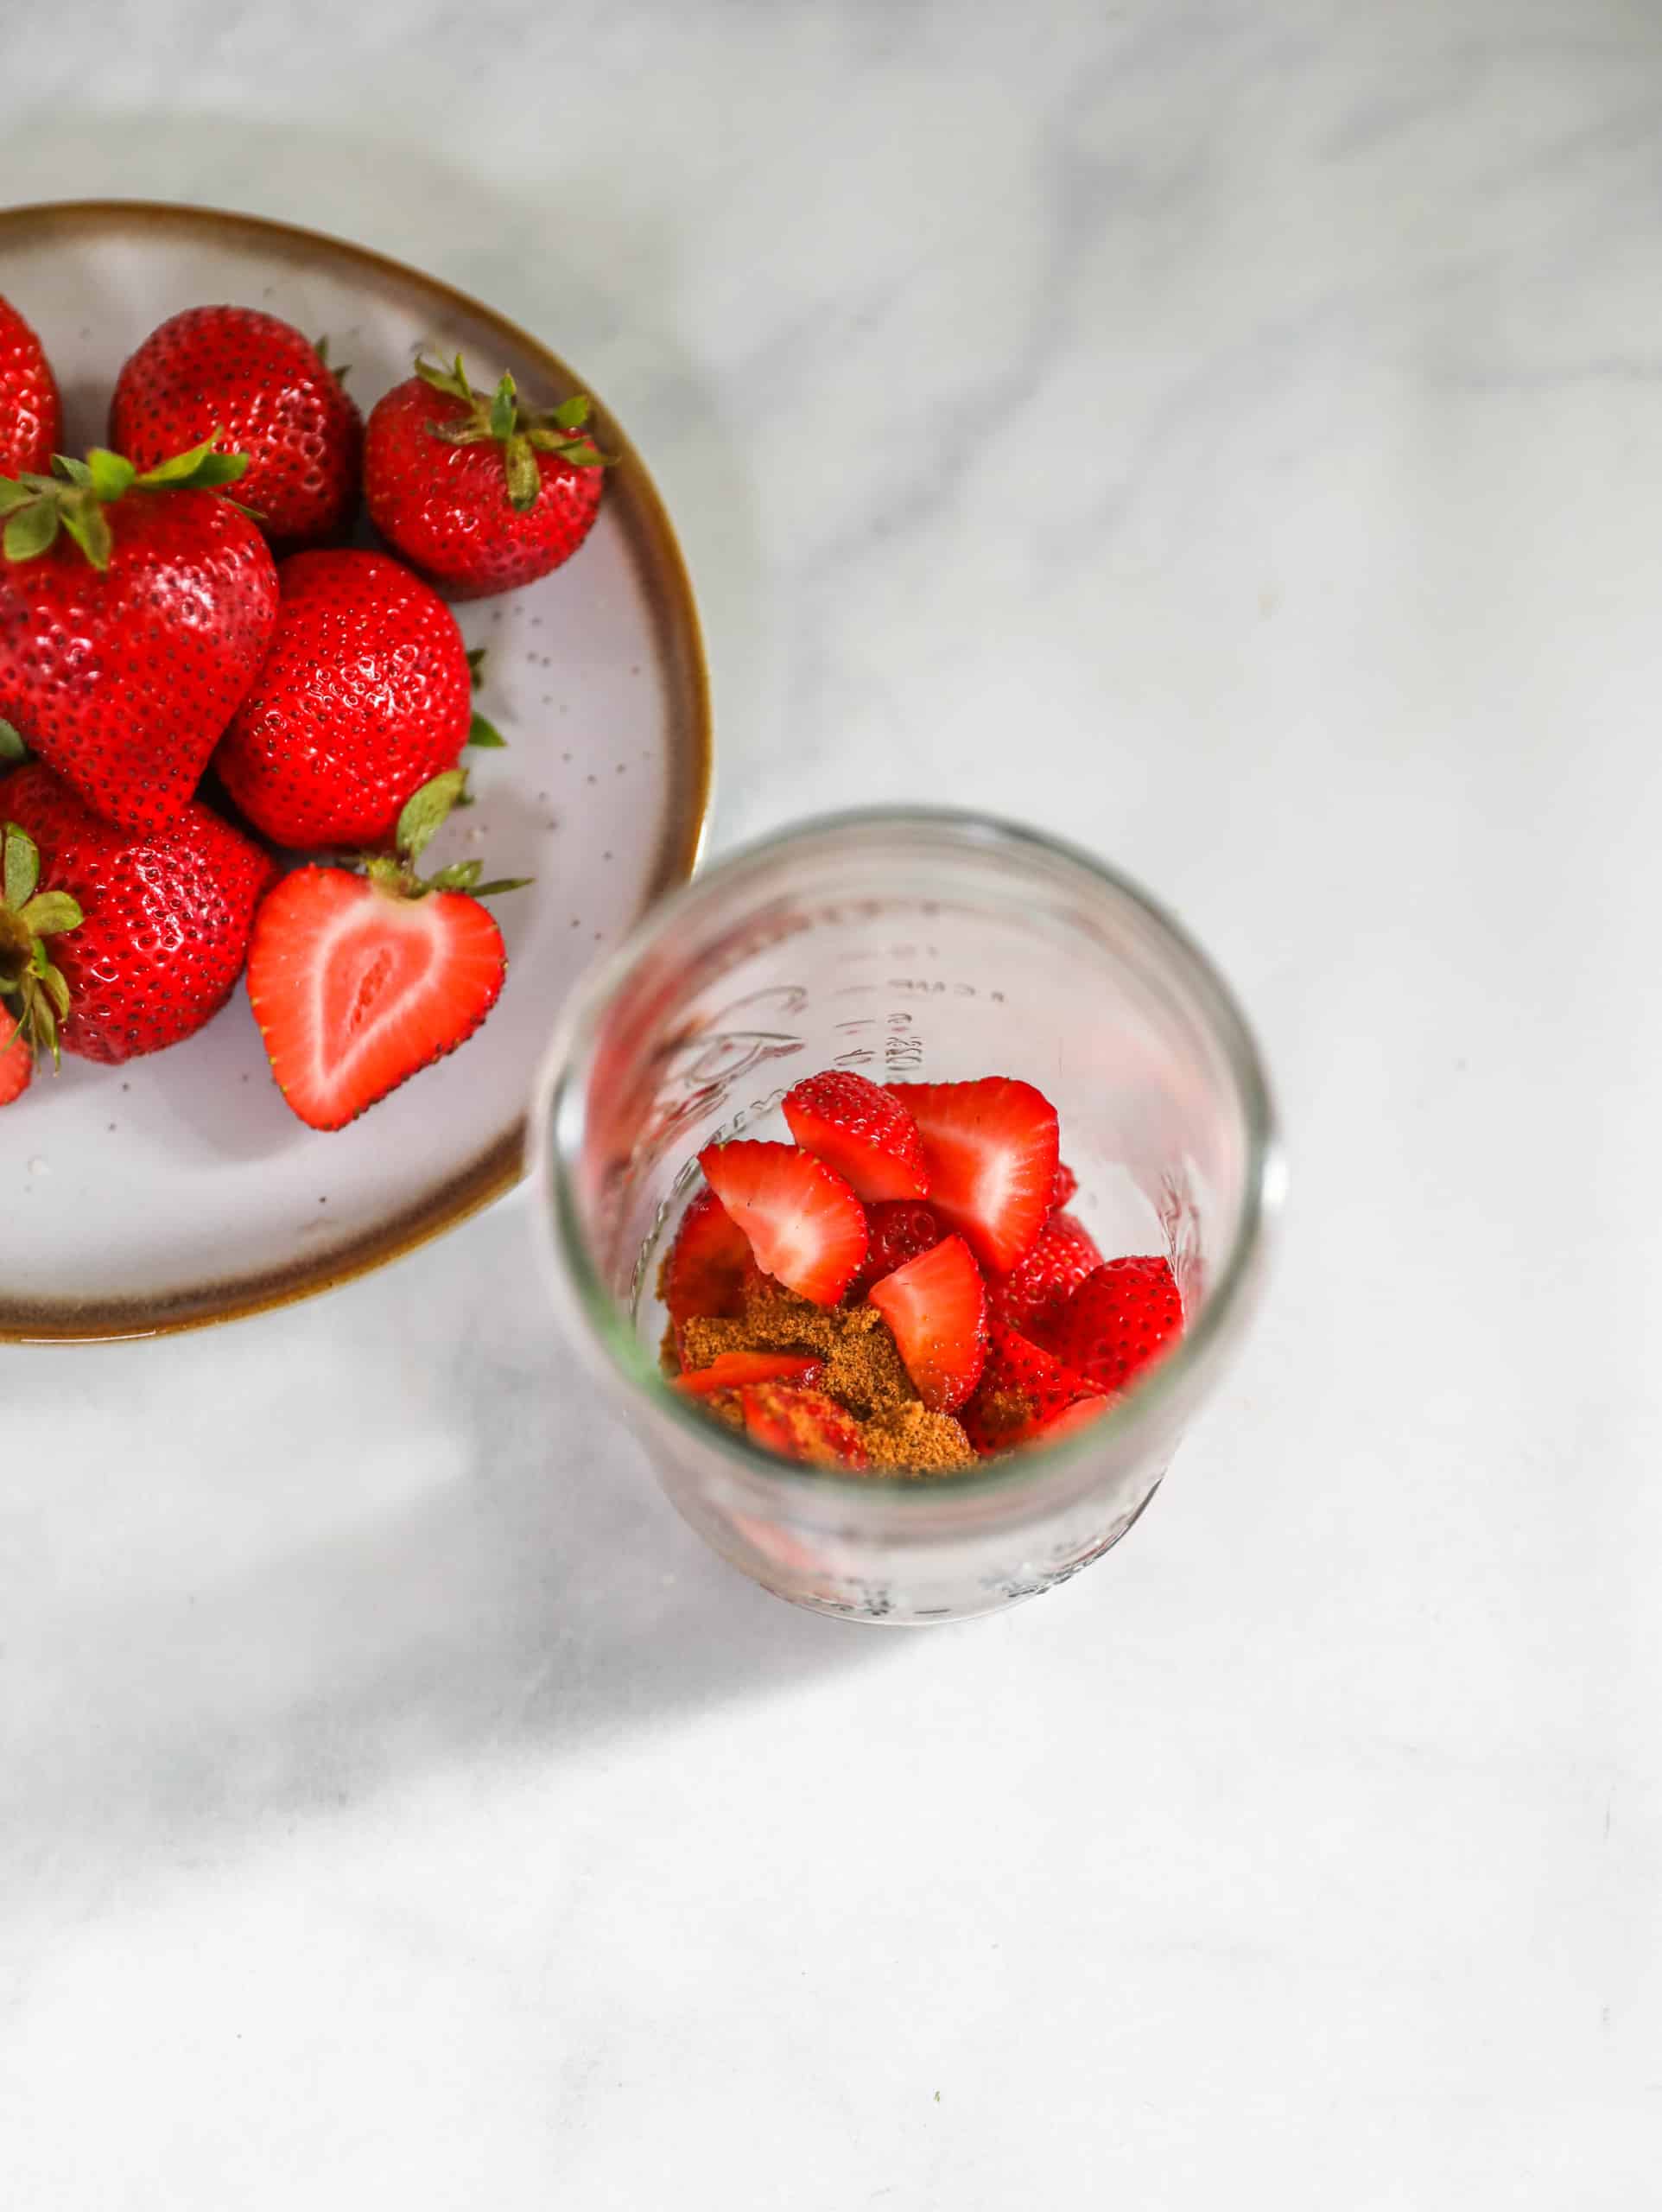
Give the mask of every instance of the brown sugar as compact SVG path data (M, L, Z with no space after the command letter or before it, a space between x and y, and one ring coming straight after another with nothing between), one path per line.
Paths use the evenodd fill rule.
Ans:
M722 1353L740 1351L810 1351L825 1363L815 1385L854 1415L873 1471L943 1473L973 1464L975 1455L959 1422L924 1408L885 1321L875 1307L863 1303L828 1308L815 1305L764 1276L746 1285L742 1315L728 1318L692 1318L682 1324L678 1360L673 1331L664 1342L665 1367L692 1371L707 1368ZM732 1423L737 1417L736 1405L706 1400L707 1409Z

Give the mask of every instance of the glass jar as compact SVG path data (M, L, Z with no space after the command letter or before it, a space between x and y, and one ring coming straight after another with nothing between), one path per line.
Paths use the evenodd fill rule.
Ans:
M722 1556L770 1590L796 1603L853 1619L904 1624L956 1619L1003 1607L1065 1580L1116 1542L1147 1503L1244 1323L1279 1180L1271 1104L1255 1046L1228 991L1201 950L1139 892L1085 854L1014 825L933 810L863 812L807 823L726 859L658 907L574 996L544 1064L529 1138L536 1217L558 1304L682 1516ZM833 1065L895 1082L1020 1076L1053 1101L1080 1192L1070 1204L1107 1255L1161 1251L1170 1257L1185 1306L1183 1338L1101 1417L1054 1446L1030 1447L964 1474L924 1477L829 1472L779 1459L699 1411L662 1378L657 1266L699 1178L699 1149L738 1136L789 1140L780 1103L795 1081Z

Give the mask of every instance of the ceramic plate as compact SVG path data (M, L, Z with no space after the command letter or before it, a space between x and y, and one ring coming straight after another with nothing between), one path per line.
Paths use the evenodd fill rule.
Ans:
M470 753L477 804L447 827L435 857L487 856L487 874L534 877L534 887L497 902L511 964L500 1003L466 1048L409 1084L343 1133L314 1134L293 1119L272 1083L244 993L188 1044L114 1070L68 1060L0 1118L0 1340L90 1339L190 1328L327 1288L439 1234L508 1187L520 1174L523 1114L541 1050L568 988L587 963L618 941L651 899L691 874L702 828L710 771L707 694L695 607L670 525L645 470L595 393L599 441L619 455L592 537L568 566L530 588L456 609L469 645L489 647L479 705L508 738L509 750ZM593 387L511 323L440 283L350 244L244 216L187 207L98 202L0 211L0 288L40 332L63 386L69 450L105 440L106 400L120 362L158 321L190 305L224 301L263 308L330 341L364 410L407 373L417 345L463 354L479 384L507 369L539 403Z

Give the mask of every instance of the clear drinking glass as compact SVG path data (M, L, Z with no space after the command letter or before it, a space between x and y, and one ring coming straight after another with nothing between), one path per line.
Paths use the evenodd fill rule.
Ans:
M1254 1043L1228 991L1200 950L1141 893L1086 855L1019 828L958 813L870 811L811 822L727 858L657 908L574 998L545 1062L529 1141L537 1217L558 1300L682 1515L722 1556L776 1594L820 1611L866 1621L923 1624L988 1612L1055 1586L1105 1552L1138 1518L1243 1325L1278 1182L1272 1109ZM1023 1077L1054 1102L1080 1192L1072 1203L1106 1255L1158 1251L1170 1255L1186 1307L1182 1341L1101 1419L1054 1446L1032 1447L962 1476L839 1475L785 1462L700 1413L663 1382L657 1357L665 1319L655 1292L658 1261L699 1179L695 1156L713 1140L788 1137L779 1103L795 1080L834 1064L885 1080L951 1081L993 1074Z

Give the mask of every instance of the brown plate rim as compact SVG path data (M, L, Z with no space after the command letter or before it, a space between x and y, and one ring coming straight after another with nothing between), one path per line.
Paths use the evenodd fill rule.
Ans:
M558 391L587 391L595 400L595 423L608 449L621 456L610 482L625 532L649 578L675 717L670 756L681 765L663 847L639 912L695 873L707 821L714 754L708 671L690 578L667 510L639 454L588 380L578 377L558 355L513 321L463 290L392 257L325 232L263 216L182 202L101 198L0 207L0 247L19 232L54 229L66 237L118 228L168 227L181 232L211 231L304 253L320 254L420 289L490 327L507 346L530 356ZM148 1338L191 1331L279 1308L339 1287L428 1244L515 1187L524 1173L526 1117L523 1116L422 1200L330 1255L262 1274L171 1291L155 1298L33 1301L0 1294L0 1344L93 1343Z

